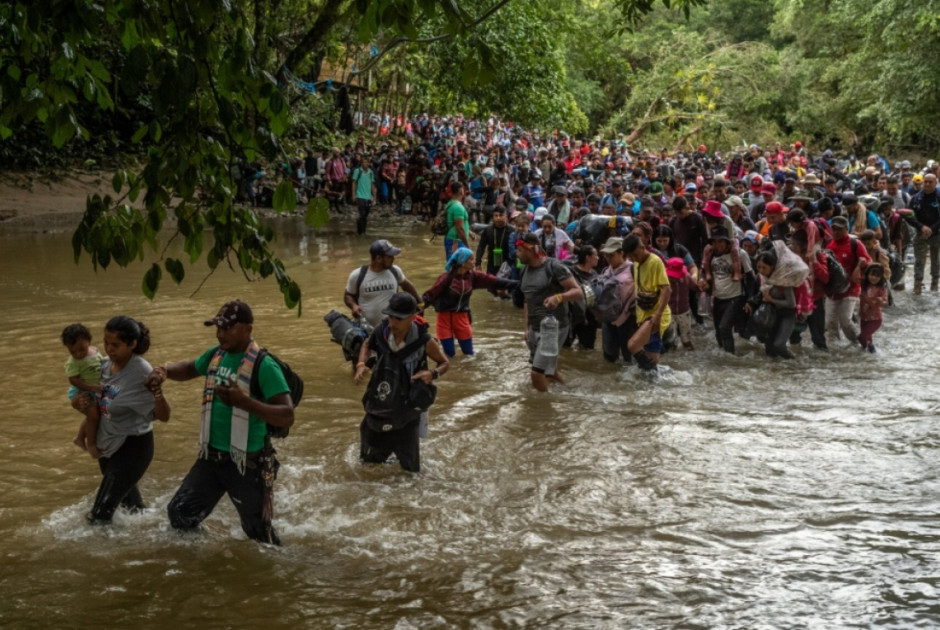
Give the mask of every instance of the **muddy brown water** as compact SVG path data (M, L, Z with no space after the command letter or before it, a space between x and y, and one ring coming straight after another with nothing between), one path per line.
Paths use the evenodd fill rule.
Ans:
M0 593L0 625L7 627L177 627L448 628L452 627L741 628L935 627L940 616L940 395L936 328L939 297L900 295L876 341L882 353L872 356L844 346L824 355L804 347L793 362L769 361L755 344L741 343L736 358L723 355L705 330L696 332L697 351L665 355L662 375L652 381L627 368L604 365L597 352L563 352L568 384L540 396L529 389L521 312L481 292L472 298L477 358L457 361L442 382L419 477L404 473L395 465L364 467L357 460L361 394L321 318L328 309L340 306L345 277L366 260L369 240L353 237L343 228L317 233L287 218L278 220L278 251L304 290L303 315L285 309L273 282L246 283L241 275L221 268L193 298L202 274L191 270L180 288L166 282L152 303L139 293L144 266L96 273L73 263L69 234L0 234L0 311L7 336L6 413L0 428ZM118 514L112 527L91 527L84 522L99 480L97 467L70 443L81 417L67 407L61 327L81 320L100 342L104 322L115 313L133 315L152 328L151 363L195 357L215 340L203 323L225 300L239 297L255 308L255 337L300 371L308 386L291 437L283 443L274 517L285 546L275 549L245 541L232 506L224 499L198 535L180 536L167 525L165 506L195 458L200 382L172 383L166 389L174 417L155 427L156 456L140 487L150 507L141 515ZM424 227L402 224L373 232L405 247L398 262L421 291L427 288L444 265L441 242L428 243Z

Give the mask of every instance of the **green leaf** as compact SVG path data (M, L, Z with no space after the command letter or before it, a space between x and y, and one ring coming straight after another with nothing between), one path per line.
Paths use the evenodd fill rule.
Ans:
M131 142L137 143L141 141L146 135L148 131L148 125L141 125L131 138Z
M75 120L70 111L67 107L60 107L55 116L53 127L53 143L56 148L61 148L65 143L76 135L76 130Z
M195 230L186 237L184 247L184 251L189 254L191 264L195 263L202 255L203 247L203 238L201 230Z
M114 175L112 181L112 186L115 192L116 193L120 193L122 186L123 188L124 179L125 175L123 171L117 171Z
M273 207L276 212L281 213L292 211L296 206L296 194L293 185L290 180L285 179L276 188L273 199Z
M162 275L162 271L160 267L157 263L153 263L149 270L144 275L142 283L142 291L147 298L152 300L154 297L158 287Z
M308 202L305 217L305 224L318 229L324 227L329 221L329 202L323 197L314 197Z
M167 271L174 282L179 286L185 275L185 270L182 262L174 258L167 258L164 264Z
M136 47L140 42L140 36L137 30L136 20L129 19L125 24L121 39L122 44L125 50L130 50Z
M291 281L288 285L282 288L282 292L285 301L285 305L289 308L293 308L299 304L301 299L301 290L297 282Z

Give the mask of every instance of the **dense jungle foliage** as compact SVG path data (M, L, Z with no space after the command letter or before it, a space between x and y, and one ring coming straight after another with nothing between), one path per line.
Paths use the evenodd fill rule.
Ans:
M275 276L288 307L300 305L300 290L268 247L272 236L253 210L233 204L233 168L242 160L275 163L302 146L331 144L340 131L333 90L316 81L325 65L341 69L348 80L375 88L363 105L380 113L496 113L529 128L562 129L574 134L623 134L638 145L673 146L679 139L723 145L789 139L844 148L933 151L940 143L935 117L940 92L940 13L928 3L848 0L570 0L463 2L456 0L64 0L20 1L0 5L0 164L7 168L54 168L76 163L116 168L113 196L92 196L73 241L76 261L86 252L95 266L123 265L161 248L160 231L171 214L191 262L205 256L212 270L224 262L257 277ZM187 265L161 254L144 277L143 291L153 296L164 272L179 283ZM124 167L112 158L136 153L140 167ZM282 210L290 198L285 189L275 198ZM326 211L310 208L314 222Z

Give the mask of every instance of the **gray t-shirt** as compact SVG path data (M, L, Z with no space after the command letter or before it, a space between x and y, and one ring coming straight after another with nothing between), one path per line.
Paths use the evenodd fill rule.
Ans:
M371 268L367 270L362 283L358 290L356 286L360 273L360 268L356 268L349 276L345 291L357 297L357 301L362 309L365 318L371 326L376 327L384 317L381 311L388 306L390 299L398 290L400 284L406 280L402 270L395 264L391 268L378 273L374 272Z
M538 267L524 266L520 285L520 289L524 295L528 311L528 327L537 330L543 318L550 312L559 321L559 327L567 326L569 321L568 314L568 309L566 305L553 309L546 309L544 305L545 298L565 291L560 282L573 275L568 267L554 258L545 258L543 263Z
M718 299L731 299L739 296L743 293L741 281L733 281L733 265L732 256L730 252L721 256L712 256L711 265L713 280L713 296ZM742 250L739 253L742 275L751 271L750 257Z
M115 374L110 374L111 360L106 356L102 362L101 381L104 391L99 400L100 421L97 436L97 446L102 452L102 456L111 457L121 446L128 435L142 435L152 431L152 423L154 419L154 396L146 386L146 380L152 369L151 365L139 355L133 355L125 367Z

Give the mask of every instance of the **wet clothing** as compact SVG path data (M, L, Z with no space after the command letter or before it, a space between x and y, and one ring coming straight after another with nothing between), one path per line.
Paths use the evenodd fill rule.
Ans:
M635 293L637 297L636 308L636 319L638 323L644 322L648 319L652 318L655 313L662 288L670 286L669 280L665 270L665 265L659 256L651 254L641 263L634 262L632 266L635 283ZM672 318L670 309L668 305L663 310L660 322L659 336L663 338L671 323ZM640 301L647 296L651 299L656 296L656 302L649 308L643 308Z
M421 423L427 423L428 411L423 411L421 416L396 428L386 420L366 413L360 425L360 460L365 463L384 463L391 454L395 454L402 468L411 472L420 472L420 457L419 436ZM382 346L373 339L380 335L392 351L397 351L414 342L427 331L427 324L412 323L408 332L400 343L395 340L386 320L382 325L373 331L369 347L378 353L382 351ZM425 368L427 360L426 345L422 345L406 357L402 358L401 365L409 379L417 372ZM376 378L376 372L373 372L371 378Z
M152 429L154 417L154 400L152 392L146 387L146 380L152 369L149 363L136 353L119 372L111 375L111 359L106 357L101 361L101 383L105 391L97 398L100 419L96 441L102 455L98 462L103 478L97 492L95 502L89 516L92 521L109 522L119 505L134 510L143 508L144 504L137 485L152 461L154 451Z
M170 523L175 529L186 530L197 528L212 511L223 495L227 493L239 515L242 528L249 538L278 545L280 541L275 531L262 518L264 495L264 483L257 453L249 453L245 474L241 474L228 453L210 447L206 459L197 459L167 507Z
M132 511L143 510L145 506L137 485L151 463L154 453L154 434L150 431L140 435L126 436L118 449L108 456L103 456L97 461L103 476L93 506L89 514L89 519L98 522L110 522L116 509L120 506Z
M174 528L184 530L196 528L211 513L223 494L228 493L239 514L243 531L250 538L279 545L277 534L262 517L265 493L265 484L258 462L265 444L266 422L251 413L248 417L248 439L245 458L245 469L243 474L230 454L233 439L232 424L233 408L217 398L212 398L209 441L205 457L198 457L167 507L169 521ZM265 356L257 367L262 401L267 401L276 396L290 391L282 371L270 356ZM223 353L217 369L217 380L232 379L237 373L245 353ZM215 346L205 351L195 362L196 371L201 375L206 376L219 346Z
M127 364L117 373L111 375L111 360L107 357L102 361L101 384L105 391L97 398L100 418L96 443L103 457L110 457L118 451L128 436L142 435L151 432L154 418L154 401L152 392L146 387L146 380L152 369L151 365L139 355L132 355Z
M420 472L420 456L419 421L412 422L397 430L383 432L372 430L365 417L360 424L360 460L365 463L384 463L393 453L403 469L410 472Z
M764 343L765 351L768 356L784 358L793 358L792 354L786 346L793 332L797 318L796 300L793 287L772 286L769 290L769 294L776 309L776 322L772 332L767 335Z
M559 321L559 328L567 328L569 323L568 311L566 307L549 310L544 305L544 301L549 297L556 294L566 292L560 283L573 274L567 266L553 258L542 258L542 264L537 267L523 266L520 287L528 307L528 327L537 331L543 318L550 313Z

